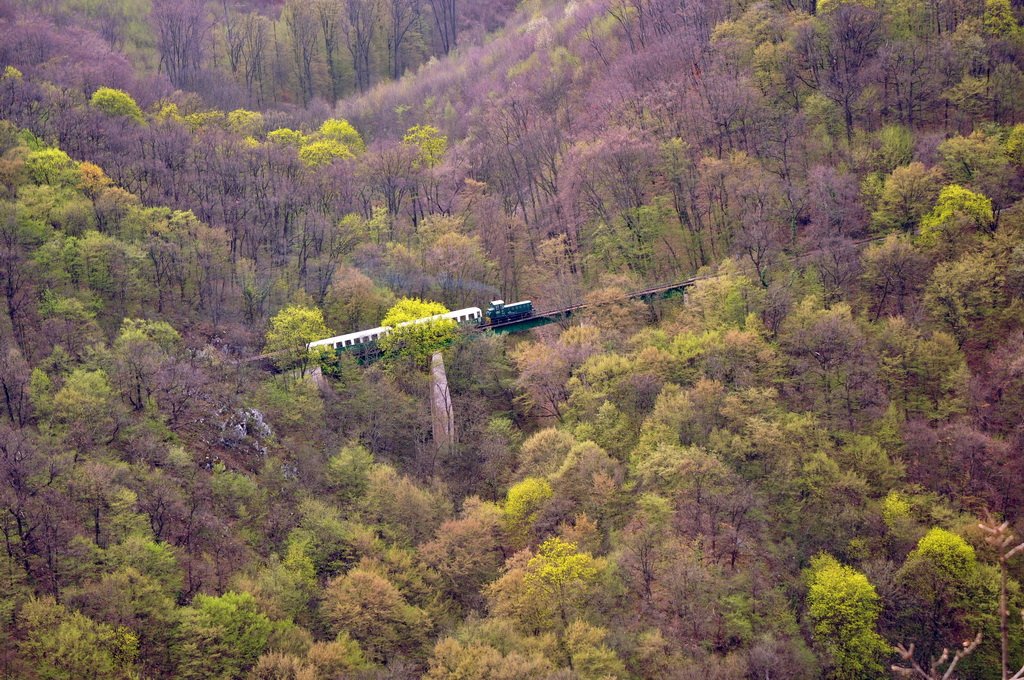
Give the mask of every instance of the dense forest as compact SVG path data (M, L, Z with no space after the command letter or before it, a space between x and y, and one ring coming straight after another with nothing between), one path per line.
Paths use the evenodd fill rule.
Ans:
M1024 656L1024 240L1024 1L1005 0L0 0L0 678L125 678L729 679L1020 678ZM402 310L484 306L492 299L531 299L539 309L586 304L572 319L514 336L445 327L396 344L376 363L306 348L309 341L414 317ZM458 440L442 447L433 439L427 358L442 346ZM642 302L626 292L698 276L684 296Z

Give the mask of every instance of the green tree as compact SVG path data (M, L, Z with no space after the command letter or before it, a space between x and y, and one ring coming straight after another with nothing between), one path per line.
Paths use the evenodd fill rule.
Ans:
M923 245L934 246L942 242L946 243L951 249L961 245L960 240L964 233L990 228L994 221L992 201L987 197L956 184L946 186L941 190L935 208L920 220L918 241Z
M78 680L82 678L104 678L130 680L137 677L136 660L138 652L138 637L130 629L122 627L117 628L96 622L78 612L70 610L50 598L28 600L18 613L18 622L25 635L17 646L22 657L31 664L38 677L50 680Z
M83 448L87 448L98 443L104 442L113 435L115 426L114 391L105 373L101 370L89 370L77 367L66 379L62 387L58 390L53 399L53 408L54 416L58 423L63 426L74 443Z
M385 661L397 653L409 654L422 651L422 646L426 641L432 624L428 615L420 609L408 603L402 593L389 579L374 571L358 567L335 579L329 584L324 594L323 611L335 630L348 632L358 642L372 660Z
M807 597L808 613L812 623L814 639L831 656L832 666L828 676L840 680L862 680L885 677L883 662L891 650L875 629L881 610L880 599L874 587L865 576L852 568L841 564L831 556L822 554L812 560L810 571L810 584Z
M567 629L565 635L566 643L574 675L582 680L610 680L629 677L623 663L605 641L608 631L603 628L597 627L576 619Z
M293 305L283 309L272 318L266 336L265 352L275 354L275 363L284 370L299 369L300 378L304 376L311 363L329 355L330 351L329 347L308 348L309 343L332 336L331 331L326 327L321 309Z
M914 228L932 204L938 190L939 174L938 170L926 168L921 162L915 162L896 168L884 181L877 207L872 216L875 226L882 230L899 230L908 231Z
M579 552L576 544L554 536L541 544L537 554L527 562L524 584L527 596L549 604L553 609L561 628L564 632L570 625L570 617L584 602L598 574L597 561L588 553Z
M156 386L156 375L170 360L170 355L182 340L176 330L168 322L137 319L124 319L118 336L113 345L114 376L124 396L135 410L140 410L148 406Z
M417 151L417 166L429 168L433 167L441 161L448 148L448 140L446 136L441 134L437 128L429 125L417 125L408 129L403 139L403 143L415 147Z
M40 185L63 186L73 186L77 184L80 178L77 163L61 149L47 148L30 152L25 159L25 166L32 181Z
M514 485L508 490L504 507L504 524L508 535L513 544L521 546L527 542L539 512L550 499L553 493L551 486L546 479L529 477Z
M135 100L125 91L108 87L100 87L93 94L90 100L90 104L108 115L120 117L127 117L142 123L143 117L142 112Z
M994 36L1002 38L1012 38L1019 34L1020 28L1014 15L1010 0L985 0L985 9L983 19L985 31Z
M991 339L995 329L984 323L1002 308L1002 291L1003 277L1000 272L998 263L984 253L978 253L965 256L953 262L941 262L933 271L925 291L925 306L933 318L949 330L961 348L969 339L983 342Z
M379 346L385 357L391 360L408 360L420 365L425 365L433 353L451 344L456 337L458 326L453 319L437 319L427 322L422 320L430 317L446 313L450 311L440 303L422 300L417 298L401 298L385 315L380 325L391 328L391 332L380 339Z
M980 674L972 675L971 668L977 673L981 668L998 663L999 645L998 601L998 571L978 562L974 548L959 535L942 528L933 528L918 542L896 574L896 584L903 594L898 620L900 630L906 641L915 643L918 658L929 659L937 657L943 648L958 649L962 641L974 638L980 631L983 635L983 642L980 649L963 662L962 672L968 677L984 677Z
M298 149L306 144L307 138L301 131L288 128L278 128L267 133L267 141L287 146L291 146Z
M345 145L333 139L321 139L304 144L299 150L299 158L308 166L317 167L326 165L337 159L347 159L355 157L352 151Z
M259 112L242 109L237 109L227 113L226 123L228 128L232 131L247 137L254 137L262 133L264 126L264 116Z
M342 503L350 503L357 500L363 496L369 484L370 474L374 461L372 454L360 445L354 444L342 447L340 451L329 459L325 473L328 485L331 490Z
M323 122L318 131L320 136L325 139L337 142L345 146L353 155L357 155L365 151L365 143L357 130L346 119L328 119Z
M248 593L229 592L219 597L197 595L191 606L184 610L178 632L178 641L171 652L177 663L177 677L190 679L209 678L227 679L244 677L268 645L274 626L264 613L259 611L256 600Z

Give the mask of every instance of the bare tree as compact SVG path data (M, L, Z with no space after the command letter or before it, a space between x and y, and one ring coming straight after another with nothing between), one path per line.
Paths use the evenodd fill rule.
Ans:
M346 17L342 24L342 29L345 35L346 43L352 59L353 69L355 73L357 87L360 92L365 91L369 88L371 76L370 61L372 43L380 9L378 0L348 0Z
M408 33L419 19L421 11L420 0L386 0L385 9L387 16L386 28L387 36L386 36L389 55L389 68L392 78L397 79L402 75L404 65L401 52L402 45Z
M990 514L986 512L986 520L978 525L987 534L986 541L998 551L998 561L1001 575L999 609L1001 641L1001 671L1003 680L1021 680L1024 676L1024 666L1010 677L1009 673L1007 581L1008 561L1024 549L1024 542L1011 547L1016 538L1010 530L1008 521L997 524L995 519Z
M338 71L336 57L340 41L341 7L339 0L316 0L315 10L325 48L325 56L331 87L332 101L336 101L340 96L340 75Z
M449 54L457 45L457 21L456 0L429 0L442 49L445 54Z
M172 83L177 87L187 87L193 84L202 64L203 50L203 42L209 27L203 2L199 0L160 0L154 4L151 17L156 33L158 51L160 55L159 68L166 72Z
M893 672L902 677L916 677L928 680L950 680L959 662L971 653L980 645L983 635L979 632L973 640L963 642L963 647L955 653L951 661L949 657L949 651L946 647L938 659L933 659L926 671L913 657L914 653L914 643L905 648L901 643L895 648L905 665L894 665L890 667Z
M313 63L316 55L318 34L316 22L316 18L309 12L305 4L301 2L290 2L283 13L285 24L291 36L293 53L300 91L302 96L303 104L308 104L314 96L313 83Z
M269 19L255 12L251 12L245 17L240 30L240 37L243 43L243 51L241 57L244 67L244 76L248 95L262 105L266 95L264 86L265 78L267 48L269 37Z

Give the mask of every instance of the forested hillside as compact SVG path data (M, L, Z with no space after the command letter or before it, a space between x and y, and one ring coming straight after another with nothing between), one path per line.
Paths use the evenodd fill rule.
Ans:
M1013 551L1024 536L1024 6L1004 0L605 0L498 2L443 0L0 0L0 676L12 678L467 678L837 678L941 677L1008 678L1024 664L1024 555ZM570 321L511 336L429 325L383 344L384 359L370 364L305 346L313 340L494 300L530 299L541 309L587 303ZM458 442L443 446L433 440L426 359L443 348ZM625 292L697 276L684 298L626 300Z

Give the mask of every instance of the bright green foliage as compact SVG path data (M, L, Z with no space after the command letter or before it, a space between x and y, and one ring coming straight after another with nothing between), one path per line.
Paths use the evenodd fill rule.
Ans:
M299 158L307 165L314 167L326 165L337 159L347 159L355 157L352 151L345 145L333 139L321 139L303 145L299 150Z
M572 660L572 667L576 676L583 680L609 680L629 677L623 663L614 652L604 642L609 632L578 619L569 625L565 633L566 647Z
M101 87L94 92L90 100L92 106L111 116L122 117L127 117L142 123L143 117L141 109L132 97L126 91L107 87Z
M511 487L508 491L504 507L506 529L510 536L520 541L526 540L539 511L551 497L553 492L551 486L545 479L531 477L525 479Z
M891 529L895 528L901 523L908 519L910 515L911 506L905 496L896 491L892 491L883 499L882 506L882 515L884 523Z
M169 351L181 342L181 335L166 321L157 321L145 319L135 319L125 318L123 322L116 342L129 343L147 341L152 342L164 350Z
M267 140L274 143L284 145L295 147L297 149L303 146L306 142L307 138L301 131L288 128L278 128L267 133Z
M175 597L182 588L182 572L172 547L166 543L152 540L138 535L130 535L121 542L107 549L106 558L112 565L122 568L132 568L159 584L165 593Z
M598 574L598 568L594 558L588 553L579 552L576 544L554 537L546 540L527 564L523 581L526 595L540 604L553 607L559 625L564 631L570 624L570 616L575 609L582 605Z
M899 125L887 125L878 132L880 147L877 154L879 171L890 173L896 168L910 163L913 158L914 140L912 132L906 127Z
M54 395L52 378L42 369L36 366L31 372L28 388L28 395L37 417L45 419L49 417L53 409L53 399Z
M367 145L352 124L342 118L329 118L320 126L318 131L321 137L339 142L345 145L351 153L357 155L367 151Z
M328 461L326 475L331 488L341 501L350 502L359 498L364 494L369 483L369 473L374 462L372 454L361 445L350 445L344 447Z
M264 130L264 119L262 114L258 112L241 109L236 109L227 114L226 122L228 129L241 135L247 137L253 137L259 135Z
M448 140L446 136L441 134L437 128L429 125L419 125L410 127L403 138L403 143L416 147L418 151L417 158L417 164L423 167L433 167L440 162L447 150Z
M33 182L37 184L57 186L73 186L79 181L78 165L63 151L52 147L29 153L25 160L26 167Z
M410 360L421 365L425 365L433 353L451 344L456 337L458 326L453 319L439 319L428 322L410 323L432 316L443 314L450 311L440 303L413 298L402 298L388 311L381 322L382 326L391 327L391 332L379 340L378 345L386 357L391 360Z
M962 537L947 530L939 528L933 528L925 536L920 539L916 548L907 558L908 562L920 560L927 562L940 572L953 579L967 579L976 567L976 555L973 547L968 544Z
M331 140L339 143L349 150L350 154L357 155L365 151L365 143L358 132L347 120L341 119L326 119L319 129L319 133L321 137L327 140Z
M18 81L23 80L23 74L20 70L13 66L7 65L1 75L0 73L0 80L7 79Z
M885 179L879 198L877 207L872 216L875 226L882 230L894 229L908 231L914 228L919 220L933 203L938 190L939 174L937 170L927 168L921 163L916 161L897 168Z
M183 619L179 629L179 639L172 652L178 663L178 677L190 679L211 678L243 678L266 648L274 627L270 620L260 611L254 598L248 593L229 592L219 597L197 595L191 606L183 612Z
M988 229L994 220L992 201L987 197L956 184L946 185L941 191L935 206L932 211L921 219L920 224L919 241L924 245L933 246L942 240L957 238L963 230Z
M311 308L298 305L293 305L283 309L272 318L266 336L265 352L277 354L275 361L284 370L299 368L300 376L304 376L311 363L331 353L329 347L308 348L309 343L330 337L332 333L325 324L322 311L317 308Z
M288 542L301 545L303 551L313 562L317 576L335 575L356 558L358 547L374 540L372 534L366 527L344 520L336 507L319 500L310 498L303 501L299 507L300 521L298 526L289 533Z
M979 563L974 548L958 535L943 528L933 528L918 542L896 574L897 585L904 594L899 614L905 634L915 641L925 659L939 654L943 647L952 647L982 631L984 645L965 663L986 666L985 657L991 654L998 635L995 585L998 578L994 570ZM981 677L972 675L966 665L962 670L966 677Z
M309 536L300 536L288 543L284 560L274 559L251 578L242 578L238 580L237 587L253 596L259 604L261 611L277 619L290 619L304 623L310 620L310 603L314 599L317 588L315 564L310 556Z
M874 587L862 573L841 564L829 555L820 555L811 562L810 583L807 597L808 613L812 622L815 641L824 648L833 661L828 677L845 680L856 680L885 677L883 662L891 649L874 629L882 609L880 599Z
M929 281L924 296L925 305L931 316L950 332L961 348L969 338L984 340L990 338L991 330L981 323L992 314L999 300L1001 279L998 268L999 263L982 253L966 256L954 262L942 262L935 268Z
M1005 189L1004 185L1009 179L1007 168L1009 160L1005 153L1001 137L993 131L978 129L966 137L958 135L944 141L937 147L942 160L942 165L949 179L958 184L967 185L993 196ZM982 92L978 95L987 106L987 93L988 83L982 78L980 85Z
M1019 34L1020 28L1014 15L1010 0L985 0L985 8L983 20L984 28L989 34L1002 38L1010 38Z
M1024 124L1017 123L1009 131L1004 146L1005 153L1014 164L1018 166L1024 165Z
M388 311L381 322L381 326L394 326L398 324L413 321L431 316L447 313L449 310L443 305L439 303L415 298L402 298L394 305Z
M54 396L53 403L54 416L76 442L83 445L87 445L106 441L112 433L115 425L113 417L114 390L105 372L101 370L89 370L82 368L77 368L66 378L64 383Z
M130 680L138 677L135 665L138 649L138 636L129 629L97 623L77 611L71 611L51 598L29 599L18 613L19 622L26 635L18 645L21 653L31 664L40 677L49 680L78 680L82 678L102 678Z

